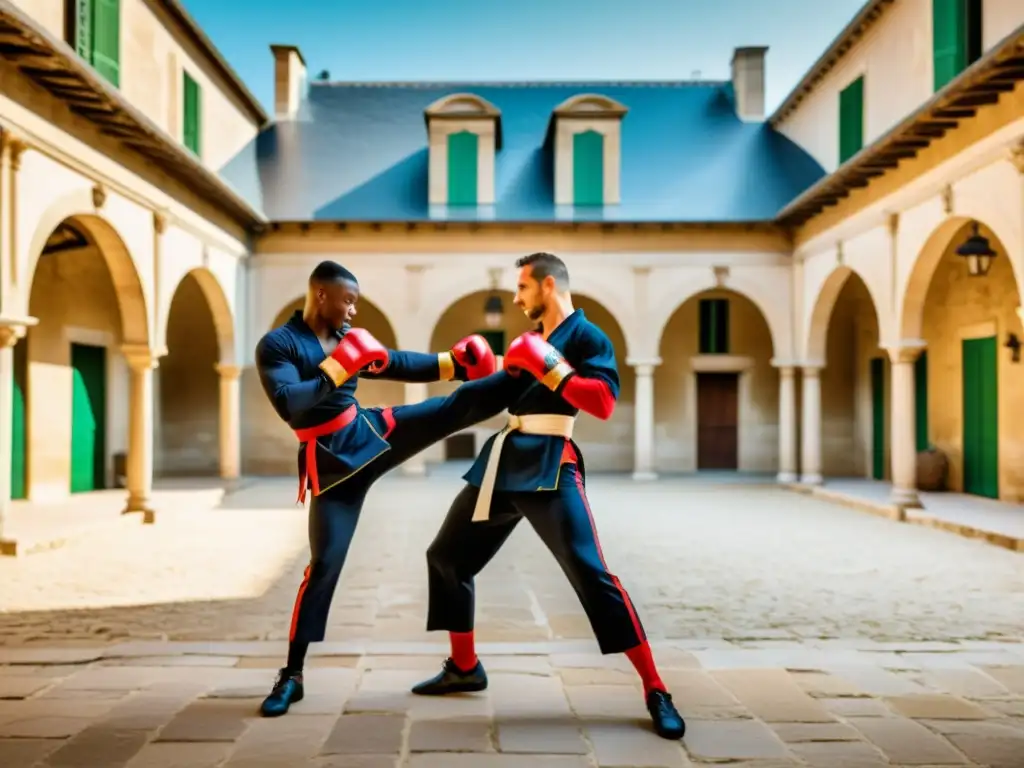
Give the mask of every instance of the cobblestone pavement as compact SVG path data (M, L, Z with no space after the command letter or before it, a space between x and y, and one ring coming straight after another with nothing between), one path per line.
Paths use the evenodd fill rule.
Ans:
M103 768L516 768L656 768L725 763L738 768L870 768L880 766L1024 768L1024 558L1019 554L930 529L904 525L776 489L692 479L641 485L608 477L593 477L589 487L605 554L638 604L665 679L689 724L683 743L662 741L651 733L635 674L623 656L599 656L582 612L551 557L524 523L479 580L478 639L492 683L487 693L446 699L413 698L408 686L435 671L446 650L443 636L425 634L424 553L460 481L450 467L431 480L389 479L371 495L334 608L327 642L316 645L307 668L307 697L285 718L266 720L254 716L282 658L291 605L306 555L304 513L290 506L292 482L261 482L231 497L223 508L167 510L155 526L121 525L93 533L57 550L0 563L0 767Z
M1020 639L1024 632L1024 556L937 530L899 524L813 498L777 489L700 480L671 480L646 485L608 476L594 476L588 484L606 558L630 592L653 639L771 639L868 638L878 640ZM94 532L62 548L18 558L0 558L0 645L63 639L109 641L129 638L183 640L274 640L286 637L292 604L307 556L305 512L294 506L294 480L262 481L229 497L222 509L164 509L156 526L120 525ZM431 479L388 478L371 492L334 605L328 639L412 641L431 640L425 632L425 551L461 483L455 469L447 466ZM523 522L479 579L479 633L484 640L591 639L590 629L570 587L529 525Z

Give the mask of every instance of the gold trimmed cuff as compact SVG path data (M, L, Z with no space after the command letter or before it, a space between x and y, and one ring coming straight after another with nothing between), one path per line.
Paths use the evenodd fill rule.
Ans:
M553 391L557 390L563 381L575 371L566 361L563 360L545 374L541 381L542 384Z
M437 354L438 365L439 369L439 381L451 381L455 376L455 363L452 353L449 351Z
M351 376L337 360L332 357L326 357L319 365L320 369L324 371L336 386L340 386L346 382Z

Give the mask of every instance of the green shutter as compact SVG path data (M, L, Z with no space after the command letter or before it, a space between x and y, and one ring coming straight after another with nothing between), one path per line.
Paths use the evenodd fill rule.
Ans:
M916 447L917 451L926 451L929 447L928 400L928 376L927 353L925 350L915 362L914 371L915 401L915 421Z
M586 206L598 206L604 204L604 136L593 130L575 134L573 138L573 205Z
M699 305L699 354L729 354L729 303L727 299L701 299Z
M478 177L478 136L468 130L448 135L448 205L453 206L465 205L470 206L477 205Z
M76 0L75 6L74 37L75 48L78 55L87 62L92 63L92 39L93 9L92 0Z
M963 492L991 498L999 498L998 436L997 341L995 337L962 340L963 409Z
M967 66L967 0L933 0L933 76L934 90L938 91L957 76Z
M481 330L476 332L483 337L488 343L491 349L495 355L504 355L505 349L505 332L502 330Z
M872 477L877 480L883 480L885 476L885 359L878 357L870 359L870 369L872 408Z
M27 419L26 398L27 340L21 340L13 349L14 367L13 432L11 478L11 499L26 499L27 491Z
M864 126L864 80L863 75L850 83L846 88L841 91L839 99L839 163L842 164L859 152L863 146Z
M91 62L98 73L116 87L120 85L119 75L120 45L120 9L119 0L91 0L93 9L92 40L92 51Z
M199 85L187 72L183 72L183 142L185 146L198 156L201 152L201 90Z

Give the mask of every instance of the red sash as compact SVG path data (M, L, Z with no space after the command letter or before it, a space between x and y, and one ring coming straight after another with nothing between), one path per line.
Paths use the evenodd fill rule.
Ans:
M300 469L299 482L298 503L305 503L307 476L310 481L314 495L319 495L320 489L316 458L316 449L317 439L337 432L352 422L358 414L358 406L352 405L336 417L325 423L312 427L294 430L297 439L306 445L304 466Z

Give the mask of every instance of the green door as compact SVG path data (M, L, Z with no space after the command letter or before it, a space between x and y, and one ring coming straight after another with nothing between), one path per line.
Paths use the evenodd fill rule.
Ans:
M104 476L105 452L106 348L86 345L71 344L71 364L73 373L71 463L71 492L91 491L105 487Z
M27 342L23 340L14 346L14 383L12 423L13 427L11 482L11 498L15 500L27 498L27 447L26 396Z
M885 359L879 357L871 359L870 366L872 406L872 477L877 480L883 480L885 476Z
M962 340L963 407L963 492L991 498L998 498L998 425L997 341L995 337Z

